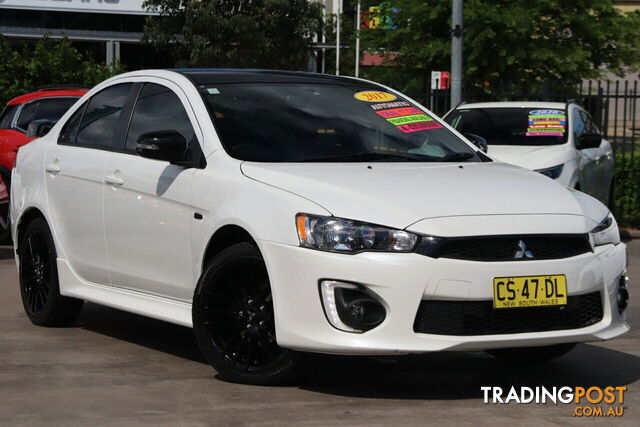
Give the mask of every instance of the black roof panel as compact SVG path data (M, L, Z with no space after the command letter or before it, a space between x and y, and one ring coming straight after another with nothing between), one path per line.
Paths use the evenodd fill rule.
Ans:
M171 71L177 72L186 76L190 79L198 86L221 83L326 83L346 83L371 87L376 85L351 78L326 74L290 71L251 69L172 69Z

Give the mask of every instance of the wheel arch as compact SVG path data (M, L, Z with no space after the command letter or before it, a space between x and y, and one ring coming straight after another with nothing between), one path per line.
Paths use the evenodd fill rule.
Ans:
M48 223L45 215L39 208L35 207L30 207L23 212L18 221L16 229L16 234L14 244L16 248L16 253L20 254L21 246L20 248L21 237L23 232L30 222L36 218L42 218Z
M260 252L260 249L255 238L242 226L235 224L227 224L218 228L211 237L208 242L202 258L201 273L205 269L208 263L218 254L225 249L238 243L245 242L252 243Z

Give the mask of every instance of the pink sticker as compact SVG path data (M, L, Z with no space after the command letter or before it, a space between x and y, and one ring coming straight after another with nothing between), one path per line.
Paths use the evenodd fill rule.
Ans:
M565 127L564 125L560 124L556 124L550 123L552 124L537 124L529 125L529 128L541 129L550 128L560 128L564 129Z
M529 118L529 122L531 123L546 122L552 121L550 122L565 122L566 120L567 119L559 118L539 118L535 117L533 118Z
M565 134L562 132L547 132L541 131L539 132L526 132L526 136L562 136Z
M384 118L390 118L418 114L425 114L422 111L414 107L406 107L404 108L396 108L387 110L377 111L375 113Z
M398 126L396 128L405 133L409 133L419 131L430 129L443 128L440 124L434 121L427 121L423 122L419 122L406 124Z

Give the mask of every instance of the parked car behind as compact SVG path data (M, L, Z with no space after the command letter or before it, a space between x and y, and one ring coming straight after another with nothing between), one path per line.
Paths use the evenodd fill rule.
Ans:
M18 148L36 138L27 134L29 125L34 121L49 121L49 127L54 123L82 96L87 92L88 88L69 86L58 86L38 89L11 99L0 115L0 175L3 179L7 188L10 188L11 172L13 168ZM0 244L7 244L10 240L10 234L9 219L6 212L0 206Z
M9 204L9 188L5 184L1 176L0 177L0 227L8 227L8 224L4 222L4 218L8 218Z
M101 83L74 105L44 138L19 150L13 181L11 209L22 300L27 316L35 325L52 326L73 322L86 300L193 328L204 357L225 379L255 384L273 384L289 379L301 362L300 352L379 355L454 350L488 350L495 356L526 365L562 356L580 342L613 339L629 330L624 314L628 300L625 244L621 242L615 219L603 203L534 172L488 157L428 110L388 87L358 79L308 73L247 70L146 70L119 75Z
M527 102L493 102L462 104L447 114L444 119L461 133L469 133L479 135L487 141L489 154L502 161L537 171L555 180L568 187L580 190L595 197L607 205L611 205L613 197L614 160L610 143L604 139L588 112L575 103Z

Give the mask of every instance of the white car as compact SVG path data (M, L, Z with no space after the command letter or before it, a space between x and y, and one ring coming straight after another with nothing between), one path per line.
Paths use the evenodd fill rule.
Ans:
M111 78L91 90L42 138L20 149L12 182L11 212L22 299L30 321L44 326L65 324L74 320L86 300L193 328L204 356L225 379L256 384L278 383L293 374L303 352L374 355L486 349L499 357L542 361L561 356L579 342L611 339L628 331L624 311L628 300L625 248L610 210L590 196L569 189L537 173L492 160L430 112L394 90L365 80L305 73L225 70L136 71Z
M443 119L460 132L478 135L487 141L489 155L503 161L540 172L568 187L580 190L598 199L608 206L612 206L614 185L614 159L611 145L603 136L588 112L575 103L541 102L490 102L462 104L448 113Z

